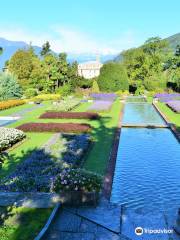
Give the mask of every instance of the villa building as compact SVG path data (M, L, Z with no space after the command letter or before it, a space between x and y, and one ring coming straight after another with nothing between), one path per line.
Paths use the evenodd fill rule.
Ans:
M92 79L90 78L98 77L100 73L100 70L103 65L98 59L95 61L90 61L82 63L81 62L78 66L78 75L83 77L87 79Z

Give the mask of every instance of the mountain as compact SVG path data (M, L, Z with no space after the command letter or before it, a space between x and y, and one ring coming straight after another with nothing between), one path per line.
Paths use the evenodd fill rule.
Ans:
M176 34L164 39L165 41L166 39L169 43L170 48L174 51L175 51L176 46L179 45L180 45L180 33L178 33ZM119 62L122 61L122 57L123 58L121 53L117 55L114 59L115 62Z
M27 49L29 45L25 42L21 41L12 41L2 38L0 38L0 47L4 48L3 49L3 53L4 54L0 55L0 69L2 69L6 61L9 60L12 55L19 49ZM96 55L94 54L80 54L68 53L67 58L68 61L71 62L76 61L80 63L86 61L92 61L96 59ZM103 55L99 57L102 63L103 61L103 63L110 60L113 60L116 55ZM39 55L41 50L41 47L35 46L32 47L35 49L35 53Z
M171 36L165 39L169 42L170 47L174 50L175 50L176 46L179 45L180 45L180 33L178 33L176 34Z
M0 38L0 47L4 48L3 49L3 53L4 54L0 55L0 69L2 69L2 66L3 68L5 62L10 59L11 56L19 49L27 49L29 45L26 43L22 41L13 41L7 40L3 38ZM36 54L39 54L41 50L41 48L37 46L33 46L34 49Z

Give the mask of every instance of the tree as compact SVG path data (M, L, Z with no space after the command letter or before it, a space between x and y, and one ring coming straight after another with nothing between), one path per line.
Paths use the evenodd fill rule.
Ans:
M43 43L42 49L40 54L42 55L40 56L45 56L51 52L50 45L50 44L47 40L44 45Z
M98 78L98 84L101 91L114 92L120 90L128 90L129 86L128 82L128 78L126 70L122 64L110 62L111 63L108 63L104 64L100 71L100 75Z
M0 73L0 100L12 99L19 98L22 96L22 90L20 86L17 81L17 78L11 74L9 73Z
M92 92L95 93L99 93L100 92L98 84L96 80L94 80L93 83L92 88Z
M175 51L175 56L180 57L180 45L177 45Z
M4 48L0 47L0 56L3 52L3 49Z
M23 49L17 50L15 54L13 55L9 61L8 66L8 70L17 77L19 84L25 89L29 86L31 73L33 69L33 62L34 58L38 58L37 57L34 53L30 47L29 49L25 50Z

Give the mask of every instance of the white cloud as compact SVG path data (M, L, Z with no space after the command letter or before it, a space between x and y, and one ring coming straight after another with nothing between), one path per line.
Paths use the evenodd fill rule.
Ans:
M103 40L98 40L98 38L90 36L89 34L75 30L74 29L60 26L52 27L48 33L40 32L31 32L26 29L22 28L18 28L6 27L7 28L0 27L0 36L9 40L30 42L34 45L42 46L45 41L49 41L51 45L52 50L59 52L76 53L80 54L85 53L90 53L106 55L109 54L114 54L118 53L124 49L132 47L136 44L135 39L132 32L125 32L120 35L115 39L111 39L111 40L107 42Z

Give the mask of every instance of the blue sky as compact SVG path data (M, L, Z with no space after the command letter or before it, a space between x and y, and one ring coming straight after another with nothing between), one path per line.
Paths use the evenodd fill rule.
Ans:
M32 41L33 44L40 45L45 41L49 40L52 46L55 51L64 51L78 53L82 53L95 52L103 54L108 54L120 52L121 50L140 45L148 38L157 35L163 38L174 34L180 32L180 0L174 0L169 1L165 0L90 0L32 0L30 1L16 0L7 1L1 2L0 25L0 36L12 40L22 40L28 42Z

